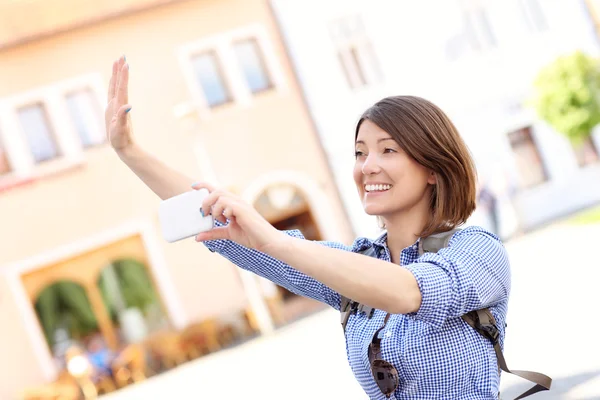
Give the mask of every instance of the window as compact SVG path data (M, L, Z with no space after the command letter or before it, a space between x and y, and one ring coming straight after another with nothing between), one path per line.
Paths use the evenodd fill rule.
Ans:
M547 181L548 177L539 152L533 138L531 127L525 127L509 133L508 138L516 161L521 187L526 188L534 186Z
M4 175L10 172L11 172L11 167L9 163L7 155L2 143L0 143L0 176Z
M82 143L83 147L90 147L104 143L106 138L103 128L100 107L93 93L90 89L85 89L73 92L66 95L66 102L73 125Z
M591 136L590 136L580 143L574 144L573 145L574 152L579 166L582 167L596 163L600 160L598 150L595 145Z
M333 42L337 49L337 56L339 60L346 79L350 88L357 88L369 85L378 82L382 80L382 75L378 61L372 45L366 34L362 20L359 16L354 16L333 21L330 26L330 32Z
M102 90L103 84L100 75L88 75L72 78L62 82L56 82L21 93L16 93L9 97L0 99L0 160L0 181L28 179L33 175L40 177L56 173L82 163L84 149L106 142L102 106L98 93Z
M464 16L465 32L472 48L476 50L483 50L497 46L497 41L488 15L488 11L485 6L482 0L461 1Z
M231 106L219 107L226 104L246 107L252 105L257 94L269 96L278 94L285 86L285 74L278 62L278 56L272 45L267 29L262 24L253 24L213 35L182 45L178 52L178 56L184 76L193 97L193 105L189 102L189 106L197 107L201 118L211 118L212 114L233 111ZM182 113L187 106L181 106Z
M195 76L203 91L206 101L210 107L215 107L230 102L231 98L228 87L226 86L224 77L215 52L213 51L197 55L192 58L192 64Z
M244 75L246 81L252 93L257 93L269 89L273 86L264 62L261 52L255 39L249 39L234 44L234 50Z
M45 108L41 103L29 106L18 109L18 118L30 149L34 159L35 163L40 163L55 158L59 156L59 152Z
M519 4L521 8L529 29L530 31L535 32L540 32L546 30L548 27L547 22L540 3L538 0L519 0Z

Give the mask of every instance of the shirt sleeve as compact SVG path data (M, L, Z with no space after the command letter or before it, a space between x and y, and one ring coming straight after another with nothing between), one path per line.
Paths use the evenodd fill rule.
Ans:
M298 295L311 298L324 303L338 310L340 309L340 295L327 286L311 277L297 270L285 263L264 253L248 248L229 240L204 241L205 246L211 251L221 255L239 267L252 272L277 284ZM323 241L316 242L328 247L351 251L351 248L340 243L334 242ZM297 238L304 239L302 233L298 230L283 231L290 236Z
M470 227L454 234L447 247L435 253L426 253L414 263L406 266L416 279L423 298L419 310L411 315L432 325L437 328L441 328L446 319L460 316L474 310L490 307L508 299L510 288L510 267L507 252L498 237L480 228Z

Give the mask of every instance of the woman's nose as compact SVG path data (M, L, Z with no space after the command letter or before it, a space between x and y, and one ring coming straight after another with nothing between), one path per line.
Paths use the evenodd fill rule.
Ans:
M376 173L380 171L380 167L376 155L371 155L367 156L363 164L362 169L363 174L368 175Z

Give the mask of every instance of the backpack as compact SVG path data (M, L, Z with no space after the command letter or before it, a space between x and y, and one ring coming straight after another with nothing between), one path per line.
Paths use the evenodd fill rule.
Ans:
M519 396L515 400L521 399L543 390L549 390L552 382L551 378L543 374L531 371L509 370L501 350L499 342L499 331L497 327L495 319L489 309L474 310L460 317L472 327L480 334L488 339L492 342L497 358L498 366L501 370L525 379L536 385ZM427 252L436 252L443 248L447 247L449 241L453 234L461 229L456 229L432 235L419 241L418 251L419 257ZM341 323L345 333L348 320L350 315L359 312L363 312L371 319L375 309L359 303L341 295L341 304L340 308L341 318ZM360 253L369 256L375 256L372 246Z

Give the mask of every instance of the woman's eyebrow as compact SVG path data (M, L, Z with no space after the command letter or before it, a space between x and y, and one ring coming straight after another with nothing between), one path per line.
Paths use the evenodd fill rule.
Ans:
M385 141L391 140L394 141L394 139L392 138L382 138L377 140L378 143ZM361 140L357 141L356 140L355 144L365 144L365 142Z

